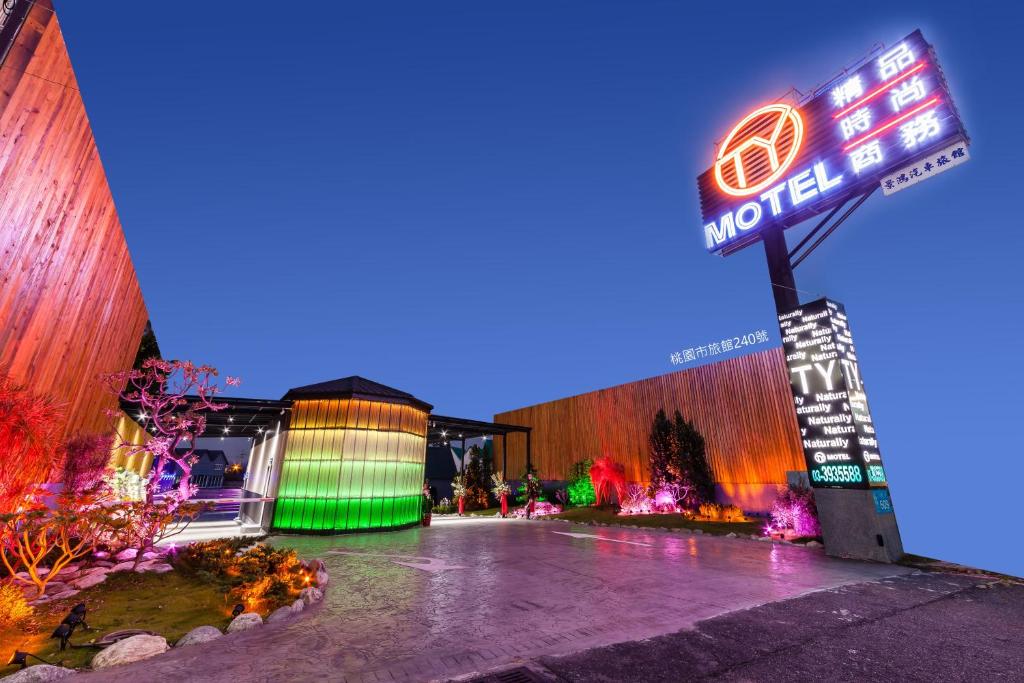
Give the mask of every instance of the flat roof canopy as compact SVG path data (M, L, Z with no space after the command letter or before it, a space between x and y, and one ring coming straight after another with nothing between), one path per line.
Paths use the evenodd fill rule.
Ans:
M448 441L460 440L513 433L530 433L531 427L509 424L488 422L431 414L428 419L428 442L436 444Z
M223 436L240 437L257 437L274 429L279 421L286 421L293 405L291 400L280 400L241 398L217 396L214 402L227 404L227 408L220 411L203 410L207 425L203 438ZM428 442L434 444L481 437L522 433L529 435L531 428L526 426L482 421L431 414L428 418ZM121 408L143 428L150 429L149 420L140 415L137 405L122 401ZM199 401L198 396L185 396L188 401Z
M228 408L218 411L203 410L202 413L206 419L206 432L199 438L223 437L256 437L274 429L279 421L286 420L291 409L291 401L228 397L218 396L212 402L226 404ZM150 429L149 420L141 418L138 405L121 401L122 410L144 428ZM186 400L199 401L198 396L185 396Z

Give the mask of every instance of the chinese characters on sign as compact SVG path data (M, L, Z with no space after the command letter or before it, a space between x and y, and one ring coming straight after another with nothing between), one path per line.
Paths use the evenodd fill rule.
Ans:
M881 180L881 186L884 194L889 195L916 184L921 181L943 172L968 160L969 156L967 147L963 143L958 142L910 165L895 171Z
M729 253L758 240L760 231L771 224L787 228L832 209L882 184L894 171L910 164L928 177L923 168L942 148L961 147L966 161L967 137L932 48L917 30L892 47L877 54L856 69L845 73L798 104L774 103L757 108L734 125L717 149L715 164L698 178L706 246L709 251Z
M708 357L715 356L752 345L767 342L769 338L766 330L760 330L738 337L727 338L704 345L685 349L670 354L670 362L674 365L683 364Z
M813 487L850 488L885 487L887 483L853 341L843 306L827 299L820 299L779 316L780 329L809 477Z

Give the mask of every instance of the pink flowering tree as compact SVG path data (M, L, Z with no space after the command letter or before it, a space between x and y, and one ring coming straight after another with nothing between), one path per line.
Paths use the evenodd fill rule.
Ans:
M152 466L147 476L144 500L121 502L108 527L104 543L112 549L136 549L135 562L137 566L144 554L162 541L183 531L207 506L188 502L196 490L190 479L192 468L199 458L195 454L197 439L205 433L206 413L224 410L228 405L215 400L221 389L216 383L218 371L211 366L152 358L143 362L140 368L105 375L104 381L111 392L147 426L151 436L145 444L138 444L117 431L118 410L107 411L115 430L115 445L128 457L139 454L152 454ZM177 489L160 496L160 477L168 463L174 463L183 472ZM227 385L238 386L241 380L230 376L225 379Z
M146 486L146 503L152 504L159 492L159 477L168 463L174 463L183 472L178 489L164 496L172 505L186 502L196 491L190 480L191 470L198 459L195 454L197 439L204 434L206 427L206 412L224 410L228 404L216 402L216 396L223 390L215 383L219 373L211 366L194 364L188 361L168 361L154 358L146 360L140 368L111 374L104 377L107 387L145 423L152 435L145 444L135 444L118 432L114 445L129 457L140 453L152 453L153 463ZM228 386L240 385L239 378L228 376L225 381ZM112 410L107 413L115 424L120 411Z

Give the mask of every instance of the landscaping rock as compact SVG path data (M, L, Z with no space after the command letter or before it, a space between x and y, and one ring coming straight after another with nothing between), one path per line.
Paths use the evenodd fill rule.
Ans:
M815 540L812 540L805 544L807 548L819 548L823 547L823 544Z
M77 579L72 582L71 586L76 589L81 590L88 589L105 581L107 577L107 571L102 572L94 572L88 573Z
M130 560L128 561L124 561L117 564L110 568L110 572L131 571L134 565L134 560Z
M267 624L275 623L293 618L297 614L292 608L292 606L284 606L277 609L269 615L266 620Z
M296 613L302 612L305 607L305 603L302 599L298 599L291 604L291 609Z
M169 647L166 639L161 636L151 635L136 635L117 642L102 650L93 657L91 664L93 669L100 669L147 659L167 651Z
M51 681L59 680L76 673L75 670L46 664L37 664L0 679L4 683L40 683Z
M705 533L703 529L696 529L692 531L694 532L693 533L700 535L702 535Z
M321 600L323 597L323 593L319 588L313 587L307 587L302 589L299 596L306 605L310 605Z
M239 615L233 619L227 628L226 633L232 633L244 631L261 626L263 623L262 617L257 613L253 612L246 612Z
M726 537L731 538L737 538L737 534L735 532L731 532L727 534Z
M325 587L329 581L329 577L327 573L324 569L321 568L316 571L316 582L319 587Z
M115 563L105 560L96 560L95 564L97 568L110 568L116 565Z
M46 589L48 594L55 594L63 592L69 590L71 587L66 583L62 581L51 581L47 584Z
M211 641L224 635L217 627L209 625L205 625L194 628L186 634L175 644L175 648L185 647L196 644Z
M137 549L132 548L128 548L117 553L114 557L115 560L122 562L129 560L134 560L137 556L138 552Z
M46 597L50 600L60 600L72 597L77 594L78 594L79 590L69 588L59 592L47 593Z
M159 573L165 573L173 570L173 567L169 564L160 560L149 560L141 562L134 571L138 573L154 572Z

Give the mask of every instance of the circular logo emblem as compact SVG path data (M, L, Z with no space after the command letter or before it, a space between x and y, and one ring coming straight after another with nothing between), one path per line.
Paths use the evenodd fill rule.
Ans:
M753 111L740 121L726 137L721 146L714 167L715 178L720 189L729 195L743 197L757 193L771 185L787 171L799 152L803 138L803 122L799 113L794 107L784 104L770 104Z
M819 451L815 453L813 457L815 461L820 464L823 464L827 462L827 458L825 454Z

